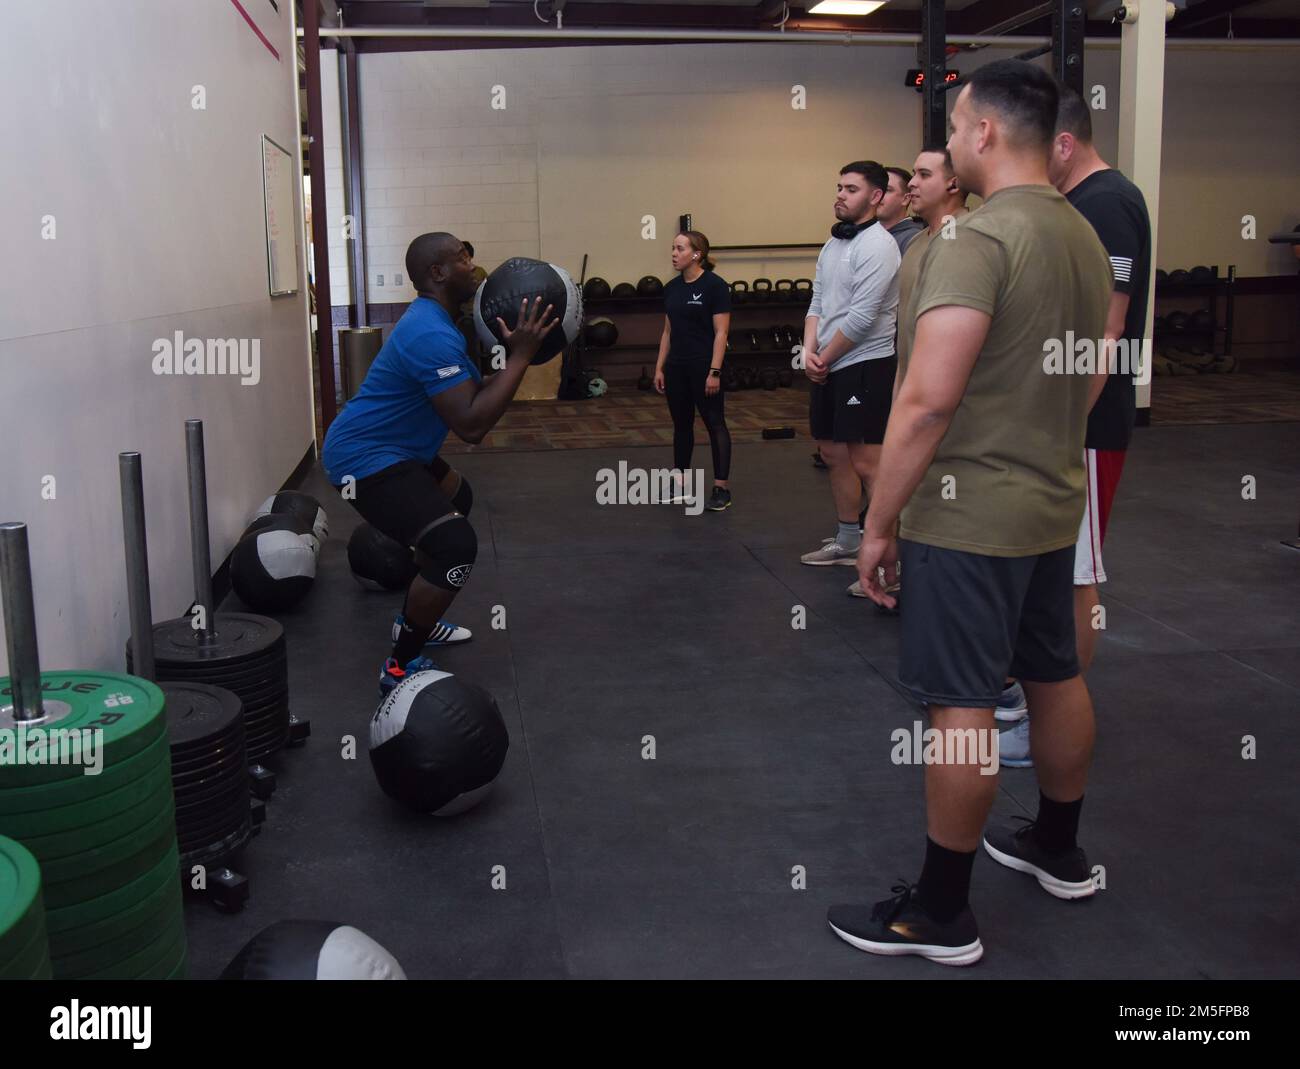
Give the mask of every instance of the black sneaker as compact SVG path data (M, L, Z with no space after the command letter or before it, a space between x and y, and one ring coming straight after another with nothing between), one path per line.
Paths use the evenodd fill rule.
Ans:
M730 490L715 486L713 489L712 494L705 506L709 511L722 511L730 507L732 502Z
M814 467L823 470L828 470L828 466L823 459L819 450L812 453L812 460Z
M835 905L828 910L828 924L838 936L856 948L871 953L889 956L918 955L941 964L956 966L971 965L980 960L983 952L975 920L968 905L952 922L943 924L932 918L917 900L915 886L904 883L890 888L898 896L878 903L873 906Z
M1019 827L1006 827L986 832L983 838L984 849L993 859L1006 867L1035 876L1042 887L1053 896L1067 900L1093 896L1096 888L1084 851L1077 847L1053 854L1046 852L1038 843L1033 834L1035 824L1023 816L1014 819L1025 822Z

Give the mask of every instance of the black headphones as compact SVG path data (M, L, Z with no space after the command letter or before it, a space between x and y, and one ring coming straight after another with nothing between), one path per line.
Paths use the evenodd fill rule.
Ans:
M864 222L855 224L847 221L838 221L831 229L831 237L850 241L860 233L876 223L878 219L874 217Z

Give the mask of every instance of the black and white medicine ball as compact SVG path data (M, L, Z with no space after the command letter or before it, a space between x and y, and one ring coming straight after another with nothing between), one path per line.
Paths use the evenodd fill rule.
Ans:
M324 542L328 534L328 526L326 513L315 498L307 494L294 491L283 491L268 498L257 510L255 518L271 514L289 514L310 525L318 542Z
M231 555L230 570L231 585L241 600L252 609L259 611L273 611L289 608L300 600L312 586L316 572L316 555L313 536L300 534L290 530L265 530L242 538Z
M408 675L382 702L370 723L370 759L383 792L417 811L442 816L463 812L486 798L503 766L509 743L506 725L495 700L487 691L445 672L433 670Z
M265 928L246 944L221 974L220 980L407 980L403 969L390 952L358 929L335 922L304 920L284 920Z
M503 342L496 319L500 317L512 331L516 328L522 303L527 298L531 302L534 297L541 296L543 309L547 304L553 305L552 316L560 321L546 336L531 363L535 365L549 361L578 338L583 317L582 295L567 271L553 264L526 258L511 258L493 271L475 294L475 323L478 336L483 345L489 348Z
M289 531L306 539L315 554L319 557L320 545L313 525L297 516L285 513L273 513L259 516L250 523L241 536L241 540L255 534L265 531Z
M394 591L406 590L417 573L418 568L411 549L384 534L368 523L363 522L353 532L349 540L347 553L350 568L357 581L366 588Z

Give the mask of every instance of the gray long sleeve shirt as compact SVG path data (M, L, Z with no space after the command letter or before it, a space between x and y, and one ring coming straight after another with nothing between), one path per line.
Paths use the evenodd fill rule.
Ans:
M851 239L830 238L819 254L808 316L818 316L817 341L819 351L827 346L838 329L854 346L831 367L836 371L866 360L886 358L893 355L898 299L898 275L901 258L897 241L884 226L876 224L860 232Z

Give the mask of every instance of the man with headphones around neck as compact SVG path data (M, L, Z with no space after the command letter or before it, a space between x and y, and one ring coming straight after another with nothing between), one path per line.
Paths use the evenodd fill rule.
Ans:
M854 565L861 538L859 523L862 489L873 480L888 419L896 364L894 344L900 258L898 242L877 222L876 211L888 185L888 172L876 161L856 161L841 168L835 204L836 223L818 258L812 298L803 332L804 370L810 380L810 430L828 467L838 523L835 539L800 558L805 565Z

